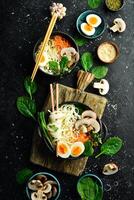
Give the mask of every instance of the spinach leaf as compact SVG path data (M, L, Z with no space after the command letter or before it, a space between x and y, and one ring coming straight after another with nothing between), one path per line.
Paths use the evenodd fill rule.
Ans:
M26 117L30 117L28 118L33 117L31 118L35 119L34 115L36 112L36 106L35 101L26 96L20 96L22 97L18 97L17 100L17 108L21 114L25 116Z
M118 152L121 148L123 144L122 138L121 140L119 137L114 137L116 136L112 137L109 138L109 140L108 138L106 142L102 144L101 148L101 152L96 156L96 158L103 154L110 156L112 156Z
M50 134L48 133L47 124L45 118L45 113L43 112L39 112L38 115L38 121L41 131L43 131L44 136L47 140L51 146L52 147L53 147L52 142L52 138Z
M104 66L97 66L93 68L92 69L92 74L94 74L95 78L100 79L104 78L107 74L108 72L108 68Z
M81 57L81 62L82 66L86 72L87 71L93 66L93 58L91 53L90 52L87 52L83 53Z
M95 200L102 200L103 198L103 190L101 186L99 184L98 186L96 182L96 186L98 187L96 193Z
M83 154L83 155L88 156L92 156L94 152L94 149L93 149L91 141L87 141L84 145L85 146L85 150Z
M93 178L87 177L85 177L81 179L80 180L77 185L77 190L82 200L102 200L103 194L103 189L100 184L99 184L92 179Z
M74 39L77 45L80 47L84 46L87 42L87 39L83 37L75 37Z
M17 172L16 177L16 182L19 184L24 184L33 174L32 170L28 169L29 168L25 168Z
M37 91L37 85L35 81L31 81L31 78L30 77L26 77L24 81L24 86L31 99L32 99L32 95Z
M58 62L56 61L49 61L49 65L50 69L56 73L58 72Z
M101 5L102 1L103 0L88 0L88 4L91 9L93 9L97 8Z
M88 199L92 200L95 200L95 187L93 179L89 177L85 177L83 178L78 182L77 186L77 190L82 200L90 200Z
M63 74L65 70L66 72L66 70L68 67L68 63L69 61L67 56L63 56L60 62L60 69Z

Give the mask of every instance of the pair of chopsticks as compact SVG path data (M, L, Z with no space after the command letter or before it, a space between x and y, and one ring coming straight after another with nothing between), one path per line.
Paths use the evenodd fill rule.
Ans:
M39 67L40 62L42 57L42 55L48 42L54 27L58 16L57 16L56 12L52 17L48 28L44 39L42 43L42 46L40 52L39 50L39 55L38 55L36 63L33 71L31 76L31 80L33 81L36 75L37 71Z
M52 112L56 111L55 110L55 108L54 97L53 86L54 85L50 84L50 90L51 100L52 108ZM56 110L58 110L59 100L59 86L60 85L56 84Z

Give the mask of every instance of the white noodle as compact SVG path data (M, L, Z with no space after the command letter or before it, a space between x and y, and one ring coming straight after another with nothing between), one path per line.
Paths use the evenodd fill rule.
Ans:
M57 141L61 141L65 142L70 145L77 139L77 135L76 130L74 133L74 126L75 122L79 119L81 119L81 115L80 117L78 108L74 107L76 106L72 104L64 104L57 110L59 111L55 111L50 114L49 121L48 125L47 125L49 132L53 137L54 138L53 143L56 143Z

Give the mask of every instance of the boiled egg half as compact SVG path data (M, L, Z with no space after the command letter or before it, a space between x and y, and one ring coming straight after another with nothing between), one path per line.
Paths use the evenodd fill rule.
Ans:
M48 61L48 57L46 52L43 52L40 63L39 64L40 67L44 67L47 63ZM38 54L37 56L36 60L38 58Z
M86 18L87 23L91 26L93 27L97 27L101 24L102 20L101 19L98 15L94 14L89 14Z
M81 24L81 29L84 34L88 36L90 36L94 35L95 31L95 28L89 24L88 24L84 22L84 23Z
M67 146L69 145L64 142L60 142L62 141L58 142L57 143L57 156L60 156L62 158L68 158L70 156L71 152L71 150L69 146Z
M81 142L75 142L71 147L71 156L74 157L78 157L84 152L85 148L84 144Z

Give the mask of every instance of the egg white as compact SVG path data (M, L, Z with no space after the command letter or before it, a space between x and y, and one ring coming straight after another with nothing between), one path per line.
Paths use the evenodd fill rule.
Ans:
M98 15L94 14L89 14L86 18L87 23L94 27L97 27L101 24L102 20ZM91 20L89 19L93 17L97 19L97 20L96 24L93 24L89 22Z
M95 30L94 26L93 29L89 31L85 30L84 26L85 27L86 24L87 26L87 23L82 23L81 26L81 30L85 35L90 36L94 35L95 31Z
M71 156L74 157L78 157L79 156L84 152L85 148L84 144L81 142L75 142L71 147ZM76 147L80 147L81 151L79 154L75 155L73 153L73 148Z
M45 58L44 62L40 62L39 65L40 67L44 67L48 62L48 57L46 52L43 52L43 55Z

